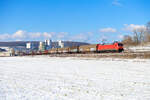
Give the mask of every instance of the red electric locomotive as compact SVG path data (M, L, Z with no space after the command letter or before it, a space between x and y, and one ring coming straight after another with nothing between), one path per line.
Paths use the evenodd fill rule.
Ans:
M118 42L116 42L112 44L97 44L97 52L105 52L110 51L113 52L111 51L117 52L121 52L125 49L123 49L123 44Z

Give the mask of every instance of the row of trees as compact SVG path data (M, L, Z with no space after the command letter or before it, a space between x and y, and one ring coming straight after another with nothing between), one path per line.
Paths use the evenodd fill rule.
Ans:
M124 36L124 37L122 42L127 45L136 45L145 43L150 42L150 22L147 23L145 28L139 28L135 29L132 31L133 35L132 36L128 35Z

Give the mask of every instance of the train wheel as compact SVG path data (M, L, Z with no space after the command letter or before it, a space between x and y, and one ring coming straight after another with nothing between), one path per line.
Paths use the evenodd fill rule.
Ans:
M119 53L125 51L123 49L119 49L118 51Z

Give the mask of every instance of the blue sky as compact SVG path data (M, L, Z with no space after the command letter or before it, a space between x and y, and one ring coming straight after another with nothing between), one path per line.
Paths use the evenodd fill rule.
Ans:
M131 34L132 28L143 27L150 19L150 14L149 12L150 8L149 3L150 5L150 0L0 0L0 41L5 41L28 40L43 40L49 38L53 40L67 40L80 41L84 41L92 43L96 43L101 41L101 39L107 39L108 41L121 40L122 36L127 34Z

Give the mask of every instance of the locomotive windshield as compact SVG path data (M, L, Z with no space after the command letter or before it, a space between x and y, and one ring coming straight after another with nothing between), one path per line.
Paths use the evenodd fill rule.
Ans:
M123 46L123 44L122 43L118 43L118 46Z

